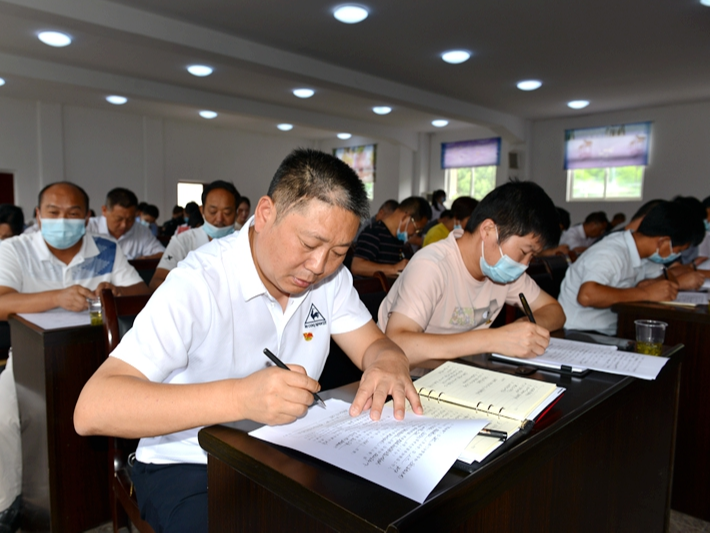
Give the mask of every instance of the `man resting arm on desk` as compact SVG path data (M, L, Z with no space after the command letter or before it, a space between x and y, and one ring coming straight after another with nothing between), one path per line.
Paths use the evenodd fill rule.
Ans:
M445 360L478 353L494 352L517 357L533 357L543 353L549 343L549 331L560 328L564 322L564 315L558 302L543 291L524 272L533 256L549 242L557 242L560 232L556 210L551 200L540 187L530 182L511 182L497 188L484 198L473 213L464 230L454 230L448 238L426 247L414 256L381 305L379 312L378 326L404 350L413 366L434 366ZM525 318L497 329L488 328L505 303L520 306L519 293L524 293L534 313L537 325Z
M352 285L352 278L342 263L360 223L369 213L364 185L348 165L330 155L310 150L296 150L284 160L273 179L267 196L260 198L253 216L239 233L215 240L191 253L162 283L121 343L85 386L75 410L75 427L81 435L100 434L142 438L137 451L133 479L142 513L157 531L207 531L207 457L196 441L199 427L244 419L270 424L288 423L305 414L319 388L317 380L324 366L331 336L364 373L350 411L353 417L370 408L370 418L378 420L388 394L394 398L395 417L403 418L406 399L419 414L422 406L409 376L409 363L403 352L379 331ZM268 347L294 371L273 367L262 351Z

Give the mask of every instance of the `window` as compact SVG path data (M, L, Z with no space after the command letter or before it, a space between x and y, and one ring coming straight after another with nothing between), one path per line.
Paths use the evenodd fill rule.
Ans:
M565 169L567 169L567 201L600 200L623 200L642 199L644 170L648 163L650 139L650 123L641 123L565 131Z
M352 147L337 148L333 150L333 155L343 161L351 167L361 179L366 189L368 200L372 201L374 198L374 188L376 164L376 144L367 145Z
M500 162L501 137L449 143L442 143L441 150L441 165L445 172L445 179L447 198L450 202L461 196L471 196L479 200L495 188L497 166Z
M461 196L470 196L478 200L480 200L491 191L495 188L496 166L483 166L479 167L457 168L446 169L445 173L447 198L449 206L452 201Z
M198 205L202 205L201 195L202 195L204 184L200 183L184 182L178 182L177 187L177 204L183 207L188 203L192 201Z

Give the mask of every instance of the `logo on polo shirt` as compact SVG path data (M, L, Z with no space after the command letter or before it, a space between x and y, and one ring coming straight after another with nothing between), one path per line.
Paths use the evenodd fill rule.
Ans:
M305 328L312 328L326 324L326 320L314 304L311 304L307 319L305 320L304 325Z

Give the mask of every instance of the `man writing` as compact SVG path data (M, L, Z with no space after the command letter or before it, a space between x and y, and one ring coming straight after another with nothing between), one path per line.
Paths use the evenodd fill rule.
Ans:
M361 220L367 216L367 199L363 185L349 166L330 155L310 150L296 150L283 161L272 181L267 195L258 200L254 215L239 233L213 241L194 252L174 270L157 291L115 351L84 387L75 411L75 426L80 435L105 434L141 438L133 476L142 513L157 531L207 531L207 456L197 443L197 431L202 426L244 419L270 424L289 423L305 413L319 387L317 380L324 365L331 336L364 373L350 412L353 417L370 408L370 418L379 419L387 395L393 396L395 417L403 418L406 398L418 414L422 408L409 375L409 363L401 350L378 330L352 286L352 277L341 265ZM268 348L291 367L291 372L267 365L262 349Z

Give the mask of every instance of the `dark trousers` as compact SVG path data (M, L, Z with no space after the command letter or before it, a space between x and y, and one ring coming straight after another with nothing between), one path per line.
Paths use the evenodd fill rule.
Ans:
M166 532L171 533L196 533L208 531L207 487L207 466L196 464L173 464L167 465L147 464L136 461L131 476L134 484L142 518L152 526L156 533Z

